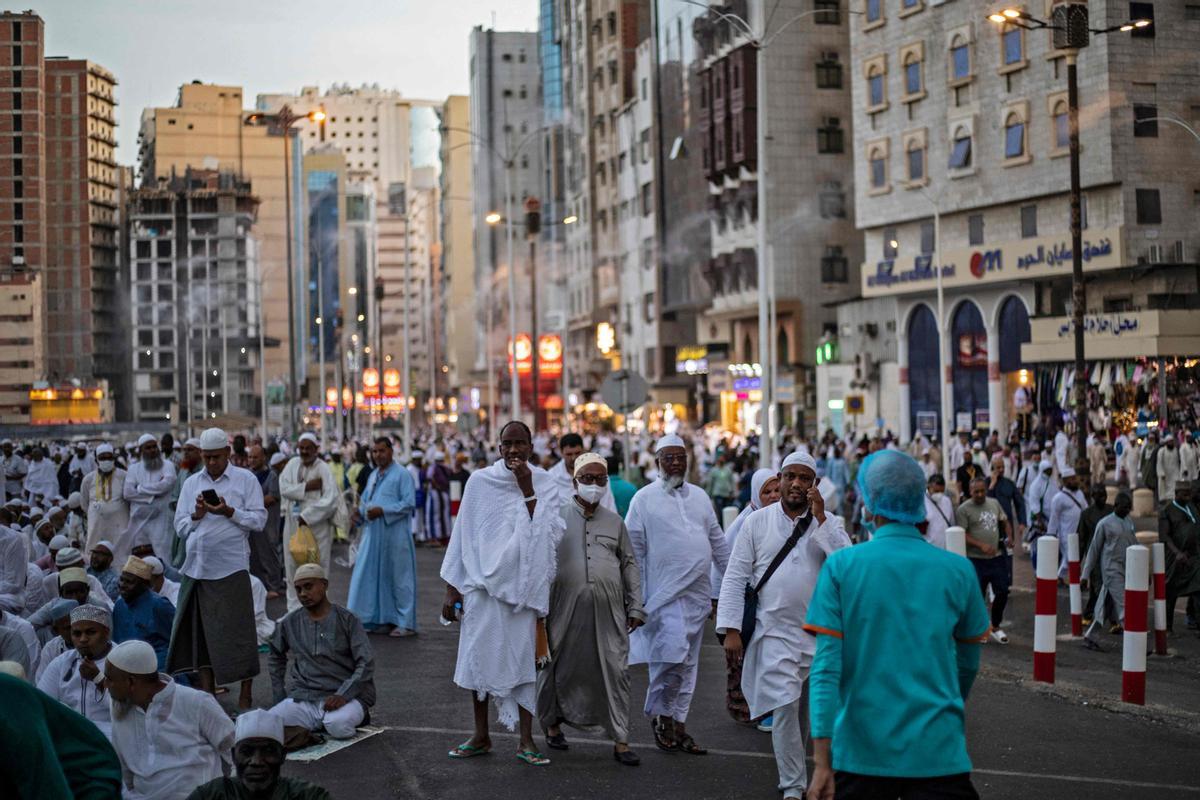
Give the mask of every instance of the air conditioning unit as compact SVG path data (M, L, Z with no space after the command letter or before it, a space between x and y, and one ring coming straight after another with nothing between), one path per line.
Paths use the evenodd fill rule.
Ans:
M1164 262L1164 257L1163 246L1159 244L1152 244L1148 246L1147 253L1147 261L1152 264L1160 264Z

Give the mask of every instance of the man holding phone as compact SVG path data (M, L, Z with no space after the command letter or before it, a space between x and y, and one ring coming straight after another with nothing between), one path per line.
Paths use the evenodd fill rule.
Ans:
M204 469L190 476L182 486L174 520L177 535L186 542L186 556L182 569L183 577L167 663L169 673L198 671L200 688L212 693L218 685L238 683L259 673L254 609L249 578L249 534L261 530L267 519L261 488L253 473L230 464L228 438L222 429L209 428L199 437Z

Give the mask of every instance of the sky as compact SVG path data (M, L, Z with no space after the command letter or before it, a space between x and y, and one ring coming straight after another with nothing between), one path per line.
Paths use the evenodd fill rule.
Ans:
M468 92L468 40L470 29L479 24L499 30L536 31L538 0L166 0L45 0L31 7L46 21L45 55L90 59L113 72L117 79L119 162L130 164L134 159L141 109L173 105L179 86L192 80L242 86L249 105L259 93L296 91L306 85L377 83L414 98L435 99Z

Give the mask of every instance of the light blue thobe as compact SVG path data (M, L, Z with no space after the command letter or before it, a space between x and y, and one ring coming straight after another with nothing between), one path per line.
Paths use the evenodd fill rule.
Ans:
M387 624L416 631L416 576L415 549L411 532L411 520L415 504L415 487L411 476L405 468L394 463L385 469L372 472L360 502L359 511L363 520L363 531L349 589L347 606L368 627ZM371 507L381 507L383 515L374 520L368 519L367 512Z

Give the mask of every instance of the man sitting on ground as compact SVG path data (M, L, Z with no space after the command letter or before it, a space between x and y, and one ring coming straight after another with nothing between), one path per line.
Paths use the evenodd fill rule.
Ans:
M281 718L285 726L325 732L337 739L353 738L357 726L363 723L375 699L373 654L363 625L352 612L331 602L327 597L328 581L324 569L316 564L305 564L295 570L294 587L301 606L280 620L271 639L268 661L275 704L271 711ZM288 671L289 653L292 664Z
M180 583L166 577L164 563L155 556L147 556L142 559L150 568L152 577L150 585L151 589L171 602L173 606L177 605L180 587Z
M102 540L95 545L90 554L90 563L86 571L89 576L93 577L100 583L109 599L115 602L119 594L119 574L113 566L114 550L112 543L106 540Z
M146 641L155 651L158 661L158 670L164 670L175 613L175 609L171 602L151 589L152 574L150 565L135 556L130 556L121 573L119 586L120 594L113 611L113 642L120 643L132 640Z

